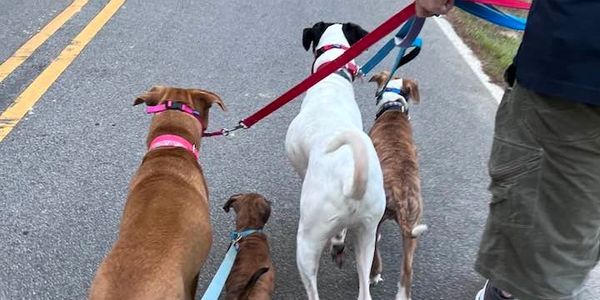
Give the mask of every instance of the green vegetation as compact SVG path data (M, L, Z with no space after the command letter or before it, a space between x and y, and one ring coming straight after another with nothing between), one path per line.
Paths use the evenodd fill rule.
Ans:
M522 37L522 33L510 30L488 23L477 18L458 9L454 9L447 17L453 25L458 34L482 61L484 71L489 75L493 82L499 84L503 84L503 73L506 68L511 63L520 43Z

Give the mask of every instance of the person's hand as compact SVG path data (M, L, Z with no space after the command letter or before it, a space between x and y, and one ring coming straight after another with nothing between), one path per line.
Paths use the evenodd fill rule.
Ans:
M435 15L445 14L452 8L454 4L454 0L415 0L416 10L416 15L420 17L429 17Z

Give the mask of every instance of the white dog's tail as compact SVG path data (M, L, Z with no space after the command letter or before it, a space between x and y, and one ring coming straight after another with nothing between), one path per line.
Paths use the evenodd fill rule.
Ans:
M326 153L334 152L344 145L349 145L353 153L354 171L352 184L344 187L344 194L348 197L355 199L362 199L366 191L366 187L368 178L368 159L367 150L364 144L364 140L356 133L348 131L340 134L334 138L326 148Z

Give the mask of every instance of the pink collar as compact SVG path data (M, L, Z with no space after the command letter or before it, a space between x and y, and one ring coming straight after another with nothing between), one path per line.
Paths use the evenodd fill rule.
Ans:
M185 139L179 136L170 134L165 134L157 137L152 140L149 147L149 151L159 148L164 147L176 147L183 148L187 150L194 155L197 161L199 157L199 152L195 145L191 143Z
M147 114L153 114L163 112L169 110L177 110L188 114L192 116L197 119L200 123L203 133L205 130L200 113L187 105L179 102L171 101L173 100L169 100L165 102L165 103L153 106L148 106L146 109Z

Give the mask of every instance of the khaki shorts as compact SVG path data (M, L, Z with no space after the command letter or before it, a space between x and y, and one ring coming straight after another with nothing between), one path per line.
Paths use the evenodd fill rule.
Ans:
M520 300L591 299L600 299L600 295L592 295L582 288L587 275L599 260L600 250L600 108L539 95L517 84L512 90L507 90L496 114L495 135L489 164L491 200L490 211L481 243L475 269L491 281L494 286L510 292Z

